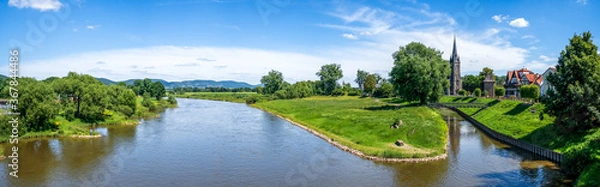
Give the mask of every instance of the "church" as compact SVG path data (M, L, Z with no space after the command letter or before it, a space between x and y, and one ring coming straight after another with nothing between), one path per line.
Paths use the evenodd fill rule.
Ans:
M449 91L446 93L449 95L458 95L459 90L463 89L462 88L462 82L460 70L460 66L461 62L460 61L460 57L458 56L456 44L456 37L454 37L452 55L451 53L449 64L450 62L451 71L450 78L449 76L450 86Z

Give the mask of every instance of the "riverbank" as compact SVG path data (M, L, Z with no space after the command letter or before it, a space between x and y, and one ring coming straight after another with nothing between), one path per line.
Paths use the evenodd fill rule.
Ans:
M323 139L329 143L343 150L363 158L377 161L398 162L419 162L437 160L446 158L446 145L448 133L448 128L437 110L425 107L416 107L406 104L397 107L375 102L373 98L343 97L312 97L303 99L270 101L253 104L252 106L273 114L290 122L295 125L308 131ZM401 140L406 144L402 146L395 145L396 140ZM391 127L400 120L403 120L397 129Z
M82 121L78 119L68 120L61 116L57 116L48 122L56 127L52 130L27 132L23 134L19 134L19 140L25 139L36 138L98 138L102 136L93 131L91 136L89 132L91 128L120 125L136 125L141 123L140 120L158 117L167 108L173 108L177 107L177 104L171 104L164 100L159 101L154 101L155 110L151 111L147 108L141 105L141 101L138 102L136 113L129 117L117 112L109 111L105 112L106 117L103 121L99 121L91 123ZM9 141L9 136L0 136L0 143L5 143Z
M482 109L478 109L474 113L472 108L457 108L466 113L470 112L471 117L491 129L516 139L553 150L568 155L576 155L581 154L580 157L569 159L578 162L588 158L593 164L580 164L586 167L582 169L580 176L577 181L579 185L590 185L595 186L600 185L600 127L583 132L575 133L563 133L553 125L554 117L543 115L543 119L540 119L540 112L544 110L544 105L540 103L531 104L512 100L492 101L482 98L475 98L443 97L442 101L467 102L483 102L488 103L489 107ZM567 163L567 167L572 167L572 163Z
M267 97L261 94L257 94L256 92L187 92L184 94L174 95L175 97L180 98L202 99L208 100L219 101L223 101L239 103L246 103L246 99L250 96L261 97Z

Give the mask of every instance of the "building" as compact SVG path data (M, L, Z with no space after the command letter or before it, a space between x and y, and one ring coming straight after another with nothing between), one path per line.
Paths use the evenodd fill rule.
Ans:
M506 97L513 96L520 98L520 86L525 85L533 85L540 86L543 81L543 79L542 75L533 73L533 72L525 68L522 68L522 69L510 71L507 72L507 76L506 80L504 84L505 91L505 95Z
M484 91L488 92L485 94L488 94L483 96L487 97L495 97L495 87L494 89L495 84L495 80L493 78L492 73L488 73L485 78L483 82L484 86Z
M462 88L462 83L460 69L460 58L458 55L456 45L456 37L454 37L452 55L451 53L449 64L450 62L451 72L449 79L450 81L450 89L448 93L448 95L458 95L459 90L463 89Z
M547 81L546 81L548 76L551 74L556 73L556 68L554 67L549 67L542 75L542 82L540 88L540 96L543 96L547 94L548 90L552 89L553 91L554 89L554 87Z

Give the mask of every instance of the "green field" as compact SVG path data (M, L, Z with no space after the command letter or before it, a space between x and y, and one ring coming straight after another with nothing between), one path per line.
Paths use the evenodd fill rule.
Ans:
M260 95L255 92L187 92L184 94L174 95L175 97L182 98L186 98L203 99L207 100L224 101L240 103L245 103L248 96L252 96L252 95L260 97L265 97L264 95Z
M437 110L426 107L409 106L405 103L398 107L378 102L371 98L345 97L312 97L303 99L287 100L278 100L258 103L253 106L275 113L303 125L329 137L342 144L372 156L391 158L419 158L437 156L445 153L445 147L447 140L448 127ZM403 123L397 130L389 127L401 119ZM400 147L393 144L397 140L403 140L407 145Z

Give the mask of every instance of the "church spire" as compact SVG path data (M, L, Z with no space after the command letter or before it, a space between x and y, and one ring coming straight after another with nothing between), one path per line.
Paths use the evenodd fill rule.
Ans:
M452 53L452 57L454 57L458 56L456 45L456 35L454 35L453 48Z

